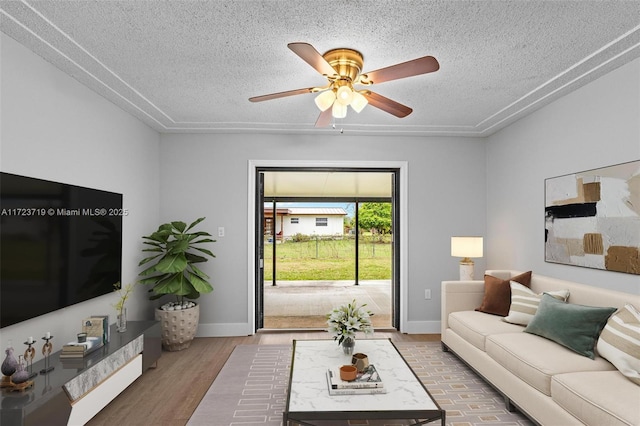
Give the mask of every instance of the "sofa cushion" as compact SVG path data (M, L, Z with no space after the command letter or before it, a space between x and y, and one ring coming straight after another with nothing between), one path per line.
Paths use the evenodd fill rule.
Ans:
M448 324L450 328L464 339L479 349L485 352L485 340L488 335L499 333L517 333L522 332L523 328L522 326L506 323L500 317L493 315L489 315L475 311L460 311L449 314Z
M527 287L531 286L530 285L532 270L506 280L487 275L484 276L485 286L483 299L480 306L475 310L477 311L497 315L504 316L508 315L511 298L510 281L515 281Z
M640 425L640 387L628 380L617 371L609 371L605 372L583 372L555 375L551 382L551 396L554 401L585 424L599 425Z
M527 326L537 311L542 294L537 294L528 288L514 281L510 281L511 295L511 304L509 309L509 313L503 320L512 323ZM544 292L559 300L566 301L569 296L569 290L560 290L556 291Z
M615 371L614 367L608 362L602 358L598 357L593 361L549 340L532 334L522 333L493 334L486 338L486 353L493 359L509 371L547 396L551 396L551 379L555 374L586 371Z
M640 385L640 313L633 305L627 304L608 319L607 323L601 333L597 344L597 348L599 355L611 362L622 374L638 385Z
M565 303L547 294L543 294L537 311L524 331L544 337L564 346L584 356L594 359L596 342L609 317L615 312L617 308L587 306Z

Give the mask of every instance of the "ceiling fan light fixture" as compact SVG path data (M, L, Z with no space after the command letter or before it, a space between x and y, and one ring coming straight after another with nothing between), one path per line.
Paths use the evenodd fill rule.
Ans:
M350 105L353 99L353 95L354 93L352 89L348 85L344 85L340 87L339 87L336 94L336 101L345 106Z
M349 104L359 114L369 102L374 107L399 118L403 118L412 113L413 109L369 90L354 91L354 85L371 85L439 71L440 66L435 57L425 56L368 72L362 72L364 61L362 54L354 49L346 48L333 49L321 54L309 43L297 42L286 46L328 80L325 87L312 87L286 91L248 98L252 102L259 102L296 95L321 92L315 97L315 104L322 112L316 122L314 127L324 127L331 123L331 117L338 118L346 117Z
M339 102L335 102L333 103L332 112L332 116L335 118L345 118L347 114L347 105L344 105Z
M368 103L368 101L366 97L360 93L356 91L353 91L353 98L351 104L350 104L353 109L358 113L360 113Z
M324 112L333 105L335 100L336 100L336 96L333 90L326 90L318 95L315 99L315 103L320 110Z

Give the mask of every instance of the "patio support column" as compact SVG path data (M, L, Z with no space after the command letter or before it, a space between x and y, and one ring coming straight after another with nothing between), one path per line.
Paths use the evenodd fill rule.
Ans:
M273 242L272 247L272 286L276 286L276 263L277 229L277 218L276 201L274 197L272 204L273 213L272 242Z
M355 245L354 243L355 249L355 263L354 261L355 269L355 285L359 285L359 202L356 198L355 207Z

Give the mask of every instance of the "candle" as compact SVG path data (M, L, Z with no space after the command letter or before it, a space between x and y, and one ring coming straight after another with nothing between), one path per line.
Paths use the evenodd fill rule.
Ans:
M34 339L31 335L28 339L28 343L33 343L34 341Z
M47 331L45 335L45 337L46 339L50 339L51 335L49 331Z

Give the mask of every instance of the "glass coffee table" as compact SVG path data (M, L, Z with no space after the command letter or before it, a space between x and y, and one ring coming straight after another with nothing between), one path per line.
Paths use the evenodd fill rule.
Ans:
M418 426L438 420L445 426L445 410L441 409L393 344L390 339L358 339L354 351L367 354L370 363L374 365L382 380L386 393L364 394L330 395L327 377L327 370L351 363L351 355L345 355L339 345L333 340L294 340L286 405L283 415L283 425L297 424L312 425L314 421L329 420L359 420L408 419Z

